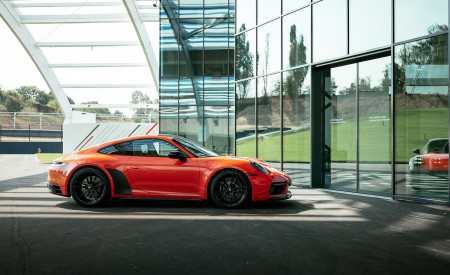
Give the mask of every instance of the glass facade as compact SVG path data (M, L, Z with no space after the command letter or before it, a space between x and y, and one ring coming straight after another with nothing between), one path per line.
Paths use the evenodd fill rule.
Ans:
M427 200L449 203L448 150L449 127L448 0L421 1L417 0L366 0L278 1L236 0L236 44L235 67L236 112L235 117L236 155L260 158L288 172L293 177L293 184L408 199Z
M220 154L234 154L234 107L235 103L234 86L234 32L235 26L234 19L235 3L231 0L182 0L178 1L168 0L162 0L160 14L160 133L167 134L175 134L188 138L209 148Z

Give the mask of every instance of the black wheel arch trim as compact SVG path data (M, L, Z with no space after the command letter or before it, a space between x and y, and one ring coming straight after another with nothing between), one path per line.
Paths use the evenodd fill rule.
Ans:
M113 180L114 189L114 193L117 194L130 195L132 194L132 190L126 177L123 172L116 169L108 168L106 168L106 169L110 175Z

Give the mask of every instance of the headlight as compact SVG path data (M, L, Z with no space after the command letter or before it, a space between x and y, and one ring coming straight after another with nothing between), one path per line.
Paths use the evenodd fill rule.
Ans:
M267 175L269 174L269 173L266 168L263 167L263 166L256 162L252 161L250 161L251 165L256 169L261 172Z
M69 163L63 162L53 161L52 164L52 166L59 167L63 167L67 165Z

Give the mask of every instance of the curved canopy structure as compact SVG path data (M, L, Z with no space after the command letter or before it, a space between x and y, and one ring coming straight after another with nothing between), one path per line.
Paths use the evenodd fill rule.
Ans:
M57 99L63 113L67 119L75 108L150 108L157 107L159 70L157 60L159 33L159 1L137 0L93 0L89 1L75 0L0 0L0 15L25 48ZM132 93L138 91L149 98L145 101L132 102ZM68 97L75 101L70 104Z

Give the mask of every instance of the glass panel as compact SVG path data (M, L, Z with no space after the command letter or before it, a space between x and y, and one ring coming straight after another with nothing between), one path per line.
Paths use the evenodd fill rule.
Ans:
M283 18L283 65L284 69L288 69L294 67L305 64L310 63L311 42L310 9L309 7L293 13Z
M224 106L205 106L204 113L205 111L205 121L204 134L205 146L218 154L223 155L228 154L229 147L228 140L228 107Z
M178 96L179 104L180 106L185 105L195 105L200 103L201 102L197 102L199 98L196 99L196 92L198 93L197 97L198 96L200 95L200 91L204 90L203 89L202 85L198 83L200 79L196 78L181 78L179 79ZM194 90L193 85L195 85L195 89Z
M202 108L195 106L179 106L179 135L202 145L203 143L203 118L202 120L203 115Z
M230 106L229 112L228 117L229 115L229 124L228 122L229 130L229 134L228 138L229 142L228 145L228 150L225 154L231 155L235 155L235 135L236 131L235 120L235 108L234 106Z
M160 81L160 95L159 93L160 100L160 104L161 106L165 106L169 105L176 106L178 105L178 78L161 78Z
M313 5L313 60L316 61L324 60L345 55L347 52L347 15L347 5L346 0L324 0L326 1L319 2Z
M273 41L281 41L280 23L280 19L279 19L258 28L258 45L257 49L258 65L258 75L264 75L268 74L272 72L280 71L281 65L281 43L273 43Z
M297 9L310 3L311 3L311 0L283 0L283 14L284 14L290 11Z
M236 98L237 96L236 105L236 156L256 157L256 108L255 101L256 93L255 80L245 80L236 83Z
M229 96L233 96L228 93L229 85L229 77L205 77L204 82L203 100L205 105L212 105L217 106L230 104L229 101Z
M268 162L275 167L281 168L281 124L280 95L281 83L280 74L272 75L258 78L257 103L257 121L258 123L257 128L258 150L257 154L258 158Z
M272 19L279 17L281 14L281 1L265 0L258 0L257 3L257 9L258 13L257 16L257 21L258 25L259 25Z
M420 0L395 0L395 40L396 42L435 33L448 30L448 0L430 0L426 1Z
M310 154L311 150L310 99L311 84L310 77L310 70L308 66L283 73L283 165L283 170L287 172L291 177L294 185L303 185L310 186Z
M218 18L222 18L230 16L232 16L232 13L229 14L229 11L232 10L234 11L234 6L233 1L223 0L205 0L204 6L205 4L204 15L205 17ZM230 5L230 10L229 7L229 3Z
M350 32L349 36L350 40L350 53L353 53L367 50L390 44L391 38L391 22L390 18L391 14L391 0L350 0L349 8L350 24L349 28Z
M243 31L241 30L243 25L245 30L254 27L256 24L256 0L236 0L236 24L237 32Z
M180 18L202 18L203 16L203 0L179 0L180 4L179 8Z
M383 193L387 195L392 193L390 155L391 157L390 144L390 92L391 76L390 57L386 57L360 63L359 64L358 96L359 100L359 192L370 192Z
M341 190L356 191L356 147L356 126L356 63L350 65L333 68L328 71L329 76L325 78L325 119L324 123L325 131L325 136L324 141L330 155L324 158L331 161L329 169L325 171L325 185L328 187Z
M256 30L252 30L241 34L236 37L236 61L235 68L236 80L244 79L252 77L256 75Z
M205 23L208 27L205 31L205 49L212 48L205 51L205 76L225 76L229 75L229 70L228 66L229 64L228 55L229 37L232 33L229 29L229 22L226 20L221 23L216 23L217 19L207 19Z
M160 113L159 128L159 132L162 134L170 134L177 135L178 133L178 107L176 106L160 106Z
M178 48L177 41L174 34L171 26L168 20L161 20L160 31L160 63L161 61L160 70L160 76L178 76Z
M395 47L395 117L396 179L395 192L400 195L448 201L448 119L448 73L448 47L447 34Z

